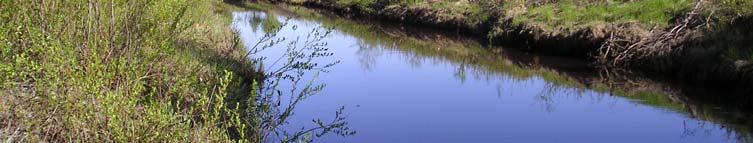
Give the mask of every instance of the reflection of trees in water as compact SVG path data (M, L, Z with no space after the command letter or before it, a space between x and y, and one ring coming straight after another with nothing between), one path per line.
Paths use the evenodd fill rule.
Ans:
M683 122L683 131L681 135L681 138L697 137L701 137L701 136L705 137L709 138L708 137L712 136L714 130L715 126L709 125L709 123L703 121L699 121L694 125L689 125L688 121L686 120L684 121ZM728 136L728 139L730 139L730 136Z
M314 28L304 37L298 36L294 38L278 37L277 33L285 27L295 31L297 26L289 26L285 23L274 23L262 22L260 26L258 21L261 14L251 13L246 13L248 18L239 18L235 20L251 20L248 24L252 30L270 24L280 24L264 30L265 34L257 39L256 43L246 43L249 48L249 56L258 56L256 54L266 49L277 48L284 48L284 53L276 59L267 59L267 57L253 57L254 63L259 64L260 70L265 72L265 78L257 91L256 97L241 97L235 100L245 101L245 105L236 108L244 107L247 115L245 120L250 127L245 129L241 135L252 135L261 142L266 142L278 140L282 142L312 142L314 137L319 137L331 133L344 136L352 135L356 133L349 129L345 120L343 107L335 113L334 118L329 121L318 119L312 120L315 126L294 131L285 130L284 126L289 124L288 120L293 116L297 105L306 99L317 94L324 89L325 85L316 81L319 74L325 72L340 61L328 63L320 63L317 59L334 55L328 51L327 43L322 41L331 34L332 29Z
M359 40L359 45L367 45L364 50L369 60L363 60L361 64L373 69L376 57L399 52L405 61L411 65L421 65L421 62L430 61L437 63L450 63L455 67L453 76L460 82L465 82L471 77L480 81L508 81L516 84L526 80L539 79L546 81L545 87L536 98L540 98L541 104L554 110L558 98L575 98L597 102L617 102L617 98L609 98L610 95L628 99L636 103L670 110L686 114L694 118L709 121L720 124L729 131L737 133L743 142L750 141L752 122L749 117L749 113L726 113L697 101L687 100L672 87L631 75L626 75L624 79L619 76L607 74L590 74L582 75L578 66L567 63L563 63L558 59L550 59L533 56L519 57L526 54L513 53L501 48L485 49L471 41L445 38L441 36L430 36L436 33L405 32L413 28L393 28L354 22L337 18L323 17L319 15L311 17L299 17L307 20L320 22L324 25L340 25L337 30ZM500 94L516 89L507 89L499 84L496 92ZM582 96L585 92L600 94L599 96ZM375 50L382 47L387 50ZM583 99L581 98L599 98L597 99ZM297 9L302 12L306 9ZM603 99L615 99L607 101Z
M534 97L538 104L541 105L544 110L548 112L553 112L556 108L557 101L560 101L564 99L569 97L578 99L583 102L583 98L598 98L601 96L581 96L587 91L580 89L572 88L568 88L551 83L546 82L542 90L537 93Z
M465 82L467 78L467 75L465 71L466 71L468 67L466 66L469 65L465 62L462 62L458 64L457 68L455 68L455 72L454 72L453 76L457 79L462 83L466 83Z
M234 14L234 21L236 24L240 24L247 25L251 31L252 33L256 33L263 28L262 26L264 21L266 20L268 16L266 13L259 12L255 12L251 11L253 12L248 12L238 13Z
M725 142L735 142L746 143L753 142L753 135L749 134L742 133L732 129L722 126L723 127L717 126L711 121L700 120L694 121L687 121L687 120L683 122L683 131L680 137L684 139L693 139L693 141L699 141L699 136L703 139L711 139L714 135L715 130L723 130L725 135L726 135Z
M712 118L726 118L725 116L711 115L704 113L699 118L698 111L685 106L699 106L697 104L681 100L685 98L673 91L668 85L629 74L619 74L612 72L602 72L598 74L588 74L584 75L578 74L571 76L569 72L551 68L550 63L556 67L573 68L561 65L558 61L534 56L526 60L512 61L504 55L484 53L468 54L452 51L458 49L465 50L474 48L451 43L447 44L449 40L443 39L445 45L432 45L433 41L425 42L430 44L417 44L408 37L392 37L396 39L405 38L401 40L392 40L394 44L380 47L395 51L402 51L396 53L410 53L412 54L402 54L409 64L414 65L416 61L430 61L442 63L451 63L455 69L453 76L460 82L464 83L471 77L476 80L489 82L496 81L508 81L516 84L533 79L540 79L546 81L544 87L535 98L543 109L551 112L556 109L557 101L568 98L596 103L605 103L615 106L621 98L626 98L635 103L668 109L687 114L692 118L719 123L728 131L738 136L741 141L750 140L750 132L746 129L738 128L752 125L748 124L727 126L730 122ZM496 91L501 95L505 92L501 85ZM598 96L583 96L587 94L598 94ZM704 107L703 111L713 112ZM385 39L392 38L378 38L388 43ZM443 54L442 50L451 51ZM674 110L679 107L685 110ZM614 98L610 96L617 96L620 98ZM381 43L377 40L373 43ZM433 46L442 48L430 48ZM401 35L392 33L391 35ZM374 48L380 46L370 46ZM582 72L577 70L573 72ZM707 127L714 127L709 125Z
M731 141L736 142L749 142L753 141L753 133L751 129L753 122L749 113L728 108L723 108L692 99L688 97L686 91L680 88L674 88L670 85L654 82L652 80L640 77L631 76L629 71L604 69L600 69L598 78L594 78L590 79L590 86L607 86L610 90L610 94L626 98L631 100L637 104L642 104L651 105L654 107L660 107L665 110L669 110L680 113L692 119L698 119L692 124L686 121L685 130L682 137L701 136L711 136L711 131L719 129L725 131Z
M370 44L361 40L356 40L358 48L356 52L360 64L362 68L368 71L372 71L376 66L376 62L377 58L383 55L383 51L376 47L377 45Z
M415 69L416 68L421 68L421 67L423 64L423 59L417 56L410 55L414 53L406 53L402 54L399 54L403 56L402 59L406 60L411 66L411 67Z

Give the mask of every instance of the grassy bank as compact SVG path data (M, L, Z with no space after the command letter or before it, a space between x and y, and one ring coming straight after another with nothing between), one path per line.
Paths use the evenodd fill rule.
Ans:
M228 25L231 21L228 10L238 9L218 1L206 0L125 0L103 1L27 1L5 0L0 3L0 74L0 137L3 141L18 142L222 142L234 140L249 141L260 141L261 137L255 134L253 121L245 109L255 106L237 98L254 96L252 81L258 77L245 56L245 51Z
M713 83L721 87L750 92L748 87L753 84L752 63L753 51L749 44L745 44L744 39L751 39L751 30L745 23L753 17L753 2L738 0L649 0L627 1L530 1L514 0L492 1L448 0L418 0L406 1L384 0L272 0L272 1L327 9L349 16L368 17L442 29L453 30L496 43L515 45L534 51L555 55L574 56L594 61L598 65L636 68L654 74L660 77L701 84Z

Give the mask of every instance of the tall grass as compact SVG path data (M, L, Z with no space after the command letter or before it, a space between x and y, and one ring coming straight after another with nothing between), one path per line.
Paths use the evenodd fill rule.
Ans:
M5 141L47 142L212 142L232 140L247 141L260 141L259 137L247 134L249 120L237 105L245 102L230 100L232 96L246 95L251 97L255 92L246 86L253 77L243 56L243 52L227 26L230 20L223 20L218 8L221 2L205 0L169 0L53 1L41 0L37 1L3 0L0 4L0 92L0 138Z

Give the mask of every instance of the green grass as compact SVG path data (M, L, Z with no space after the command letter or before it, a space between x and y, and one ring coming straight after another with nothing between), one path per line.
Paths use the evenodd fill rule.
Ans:
M512 18L514 24L533 24L544 25L548 27L547 29L573 29L609 23L639 23L650 27L657 26L661 27L669 25L674 17L688 11L693 5L693 1L689 0L648 0L626 1L615 1L611 0L603 1L585 1L567 0L548 2L527 1L519 0L511 0L498 3L487 1L476 2L467 0L447 0L431 2L427 1L414 1L392 1L386 2L387 6L403 5L412 8L418 8L435 10L438 18L442 18L461 17L466 18L468 23L479 23L483 22L496 13ZM372 13L379 10L372 9L377 2L374 0L338 0L332 1L337 6L344 7L355 6L367 13ZM738 7L736 11L750 11L739 7L750 2L739 2L739 0L725 0L734 2L727 2L728 7ZM302 0L288 1L300 3Z
M577 26L592 25L604 23L625 23L629 22L645 24L651 26L664 26L668 25L671 19L675 16L689 10L692 6L693 1L689 0L642 0L625 2L621 1L583 1L567 0L542 3L538 3L530 1L514 0L506 1L501 3L487 2L473 2L465 0L451 0L447 1L428 2L424 1L406 1L391 4L397 4L406 5L410 7L421 7L443 11L442 14L453 15L466 16L474 20L483 21L495 12L502 13L507 16L512 17L515 23L542 23L555 28L567 28ZM356 2L362 5L371 4L375 2L368 0L341 0L336 3L351 3Z
M645 0L626 2L617 2L613 1L603 2L583 2L567 0L539 5L531 5L527 6L527 11L520 15L514 16L514 23L520 24L523 23L542 23L550 27L557 28L567 28L581 26L587 26L608 23L638 23L645 24L649 26L666 26L670 23L672 18L678 15L692 7L692 2L689 0Z
M254 135L252 120L246 117L240 105L247 102L229 100L236 96L252 96L253 90L247 85L254 76L249 64L229 27L230 20L226 11L231 8L220 1L200 0L135 0L93 1L75 1L48 1L44 3L17 1L0 1L0 62L0 139L5 141L40 142L221 142L233 140L246 141L258 141L262 138Z
M367 13L372 13L376 11L370 7L378 1L374 0L338 0L340 1L336 1L337 6L338 5L345 6L350 6L355 7Z
M749 16L753 15L753 1L745 0L721 0L718 2L717 10L722 12L726 14L723 15L742 16Z

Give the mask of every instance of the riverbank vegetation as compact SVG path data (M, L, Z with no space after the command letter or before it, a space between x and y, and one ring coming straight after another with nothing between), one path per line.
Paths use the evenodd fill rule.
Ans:
M743 93L751 92L750 87L753 83L752 47L744 42L752 36L753 30L746 25L753 17L753 2L738 0L647 0L625 1L575 1L571 0L553 1L496 0L486 1L462 0L418 0L406 1L384 0L270 0L272 1L327 9L348 16L368 17L456 31L483 39L493 44L503 44L548 54L579 57L591 61L597 66L638 69L640 71L653 74L658 77L706 85L712 83L721 88L732 88Z
M115 0L111 1L42 1L36 2L0 1L0 87L0 140L12 142L311 142L315 137L331 133L344 136L356 134L347 128L342 108L338 110L331 121L314 119L312 127L295 130L284 128L298 103L322 90L325 86L303 76L325 70L336 63L323 64L312 62L321 57L330 56L321 39L328 37L330 31L325 29L310 31L310 39L288 40L275 35L286 23L271 19L264 21L265 36L255 39L257 43L243 43L233 28L233 12L247 10L246 4L214 0ZM281 42L289 52L280 57L278 67L265 68L255 53L270 48L278 48ZM287 84L291 84L293 89L283 89Z
M259 141L262 137L253 135L253 125L246 111L238 105L244 103L233 98L240 96L254 97L253 80L260 78L246 58L244 50L229 26L231 21L228 10L238 9L218 1L200 0L125 0L103 1L30 1L5 0L0 2L0 81L0 135L3 141L16 142L219 142L232 140L249 141Z
M310 43L309 53L286 53L291 55L310 59L286 59L289 67L277 70L297 73L270 72L262 74L249 58L247 51L230 27L230 11L242 9L237 7L270 6L238 4L231 6L220 1L198 0L122 0L87 2L83 1L50 1L28 2L11 0L0 2L0 111L0 139L12 142L221 142L229 141L250 142L265 142L269 136L279 137L283 142L309 140L317 129L340 134L354 134L340 129L347 129L341 109L331 123L316 120L317 127L289 134L278 129L293 112L292 106L280 105L282 94L276 87L280 81L292 80L309 86L291 91L296 102L314 94L325 86L303 82L303 71L324 68L333 64L317 66L304 62L321 55L330 55L318 40L299 42ZM513 33L508 26L534 28L544 35L571 34L576 35L585 29L600 34L604 40L609 31L592 31L610 25L630 25L640 30L661 29L674 26L674 21L693 8L693 1L650 0L625 2L617 1L584 2L574 1L542 2L536 1L508 1L493 3L489 1L422 1L360 0L326 1L290 0L291 3L306 4L319 3L342 11L374 16L385 14L393 20L407 19L443 28L457 28L494 38L506 33ZM695 45L707 46L711 48L682 52L700 55L698 60L704 60L710 56L731 59L735 69L746 70L753 58L753 51L745 45L751 34L749 26L753 4L747 1L723 0L710 2L701 14L714 24L702 24L709 28L692 31L703 34L688 37L701 39ZM546 80L576 87L589 86L545 68L527 72L511 63L495 63L496 56L478 56L487 50L471 51L450 48L439 51L424 48L426 43L410 42L415 46L406 46L420 54L448 55L453 60L464 62L480 62L488 68L525 78L540 77ZM640 99L650 99L648 105L679 107L666 99L651 99L657 96L638 96L644 92L619 94ZM263 21L265 33L274 33L286 23L267 18ZM657 56L654 65L682 60L689 66L700 61ZM323 39L330 31L324 30L311 33ZM726 74L725 69L714 68L715 73ZM657 71L672 72L677 68L666 68ZM366 37L374 33L360 33ZM367 45L377 41L364 41ZM688 71L698 67L688 66ZM715 61L703 61L715 65Z

